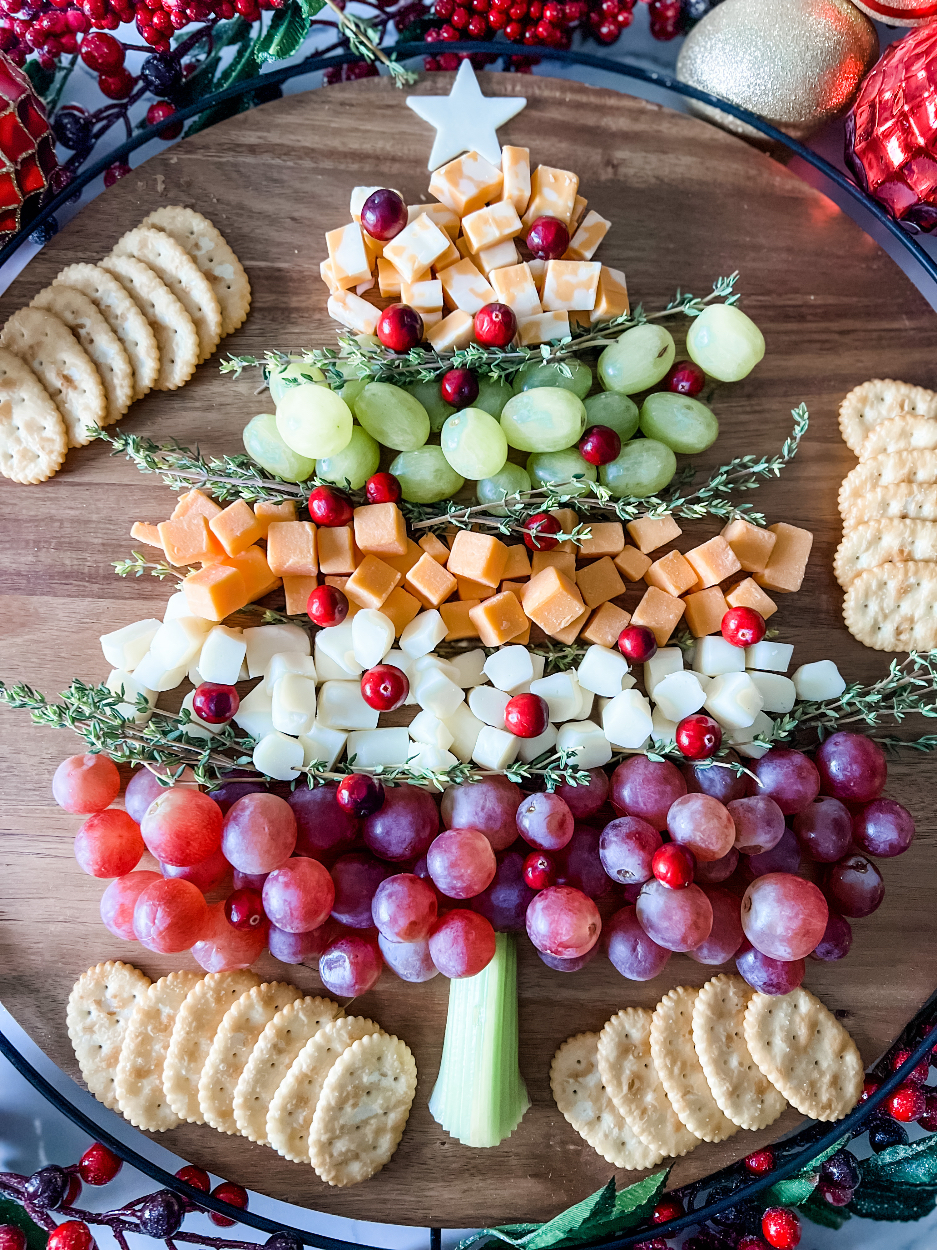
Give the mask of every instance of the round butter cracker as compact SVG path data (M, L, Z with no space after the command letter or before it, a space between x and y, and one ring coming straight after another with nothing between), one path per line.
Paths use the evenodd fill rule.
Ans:
M141 224L164 231L174 238L189 254L209 281L220 305L222 321L221 335L228 336L243 323L249 311L251 300L250 286L246 273L237 256L213 223L195 210L179 206L165 206L148 215Z
M860 524L879 519L907 519L927 521L937 521L937 485L921 485L909 483L896 483L892 485L873 488L857 496L852 497L843 513L843 528L845 533Z
M181 386L192 376L199 361L200 348L198 332L186 309L169 288L149 266L134 257L110 255L100 262L100 268L114 276L134 299L145 316L155 336L159 359L159 369L153 388L159 390L172 390Z
M132 1125L148 1131L161 1132L177 1126L181 1121L168 1104L162 1084L164 1064L177 1013L191 990L201 979L201 975L190 971L176 971L151 984L135 1008L128 1023L115 1076L115 1091L119 1110Z
M677 987L664 996L654 1012L650 1032L650 1044L653 1061L673 1108L684 1125L695 1135L705 1141L718 1143L738 1131L738 1125L723 1113L714 1097L694 1046L692 1030L693 1012L700 991L689 987Z
M151 982L143 972L118 960L96 965L81 975L69 995L66 1019L68 1033L83 1077L90 1092L107 1107L117 1110L118 1104L115 1086L115 1076L128 1023L137 1005L143 1000Z
M97 265L84 263L70 265L62 270L53 281L53 286L63 284L81 292L92 300L122 344L134 371L134 399L142 398L156 383L160 367L159 352L155 335L141 308L116 277Z
M910 561L929 562L937 561L937 522L890 518L863 523L845 532L834 556L834 574L841 587L847 588L861 572L891 563L905 563Z
M843 604L843 614L846 625L855 638L872 649L891 652L928 651L937 647L937 564L910 561L885 565L858 573L846 591Z
M851 450L858 454L867 435L876 425L905 413L937 419L937 395L933 392L898 381L873 379L853 389L841 403L839 415L840 430L844 440Z
M12 352L0 347L0 473L11 480L24 484L35 484L45 481L55 473L64 461L68 445L65 425L61 414L45 388L26 363Z
M937 450L937 419L907 414L903 414L888 419L872 427L862 444L858 454L861 463L877 455L906 450L910 451Z

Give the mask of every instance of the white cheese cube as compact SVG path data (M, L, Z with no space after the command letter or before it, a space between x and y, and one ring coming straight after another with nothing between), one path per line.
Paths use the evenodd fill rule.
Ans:
M473 316L486 304L495 300L495 293L490 284L470 258L463 258L456 263L438 271L439 277L447 306L461 310Z
M405 765L412 751L412 745L406 727L392 727L349 733L347 744L347 755L350 760L353 756L355 764L363 768L373 768L381 766L390 766L397 767Z
M724 734L724 742L736 748L751 745L756 737L769 734L773 727L774 721L762 711L757 714L750 726L743 728L728 728Z
M502 647L489 656L484 665L484 673L498 690L508 692L516 692L518 688L535 679L532 661L526 647L519 645L509 645Z
M520 256L512 239L492 247L483 249L476 254L475 260L490 282L491 274L494 270L518 265L520 261Z
M149 653L168 667L184 667L186 670L191 662L197 660L206 637L212 627L210 622L193 617L181 617L163 623L152 637Z
M577 680L582 688L604 697L613 697L621 692L623 680L629 671L628 663L620 653L600 645L591 645L587 650L579 666L577 673Z
M407 728L412 739L418 743L446 750L453 744L454 736L446 724L431 712L423 710L419 712Z
M505 728L504 711L512 695L490 686L479 686L470 690L468 697L468 705L472 713L484 723L497 728Z
M659 649L650 660L643 665L643 680L646 691L649 697L653 698L656 685L667 676L673 673L683 671L683 654L678 647Z
M375 334L381 314L380 310L362 298L353 291L344 291L336 295L330 295L326 305L329 316L347 328L359 333Z
M498 300L511 307L519 321L536 316L543 311L533 278L527 263L521 263L516 265L492 270L488 276Z
M470 688L484 683L486 679L484 672L486 657L484 650L477 648L472 650L455 654L450 658L450 662L457 671L459 676L453 678L462 688ZM531 656L532 662L539 659L541 671L537 676L542 675L543 657Z
M302 628L296 625L278 624L246 629L243 632L249 676L253 678L265 675L267 664L275 654L293 652L303 655L311 655L310 635Z
M392 263L404 282L411 283L432 266L433 262L447 250L452 240L426 214L420 214L386 245L383 252L384 258Z
M164 622L169 620L194 615L188 605L188 601L184 592L180 591L171 596L167 603L163 619Z
M344 671L346 676L356 677L361 675L362 665L355 659L353 633L353 618L338 625L320 630L316 636L316 654L325 655ZM320 668L317 662L317 673Z
M791 676L799 700L823 701L836 698L845 691L846 683L833 660L823 660L817 662L800 666Z
M241 698L238 710L232 718L247 734L257 740L274 731L272 716L272 696L264 688L264 684L261 682L245 696Z
M709 676L714 677L724 674L744 672L746 664L746 650L734 646L718 635L711 635L698 640L696 645L693 666Z
M409 661L408 676L415 681L419 675L430 670L438 671L457 684L461 684L459 680L460 674L458 669L455 665L433 653L431 653L414 660Z
M380 663L393 645L395 634L394 624L387 616L378 610L364 609L356 613L351 622L351 631L354 660L364 669L368 669Z
M264 689L272 695L273 689L280 678L288 674L295 674L316 681L320 680L315 667L314 658L310 655L306 656L288 652L274 654L268 663L266 674L263 681Z
M316 715L316 685L313 679L288 672L278 680L273 688L271 713L275 730L295 736L307 733L312 729Z
M435 609L418 614L404 629L399 640L399 648L408 656L415 659L427 654L444 638L448 630L439 612Z
M579 707L575 715L569 720L578 721L583 721L589 719L592 714L593 705L596 697L593 692L584 690L580 685L578 688L580 702Z
M296 739L275 731L264 736L256 745L253 752L253 764L259 771L276 780L287 781L295 779L303 765L303 748L301 743Z
M675 738L677 722L666 717L659 706L653 708L652 723L652 739L663 744L668 747L675 746Z
M191 720L184 728L185 733L194 738L207 739L216 736L221 726L211 724L203 720L194 712L193 703L195 691L190 691L182 701L181 708L189 712Z
M460 761L451 751L428 745L419 745L408 761L408 766L413 769L422 769L432 772L446 772Z
M478 736L484 724L474 715L467 704L463 702L456 709L454 713L443 722L452 735L451 749L460 761L467 762L471 760Z
M315 653L314 664L318 682L329 680L347 680L360 674L360 666L353 662L351 668L347 668L344 664L340 664L322 650L320 639L327 630L320 630L315 639Z
M579 684L575 674L567 671L554 674L531 682L530 691L546 700L549 711L549 720L556 722L564 722L577 716L581 706L581 698Z
M299 740L303 748L303 766L306 767L314 763L320 764L326 771L332 768L344 750L348 735L344 732L323 725L317 720L309 734L300 736Z
M424 324L431 324L425 335L425 340L438 352L444 352L464 349L472 342L474 335L474 327L473 318L467 313L461 310L454 310L435 324L427 323L428 313L424 318Z
M612 748L603 731L593 721L585 721L568 723L559 728L556 746L559 751L576 751L574 763L580 768L587 769L604 766L612 759Z
M688 671L672 673L656 684L653 698L667 719L677 722L699 710L705 702L706 694L693 673Z
M330 728L348 730L377 729L379 713L365 702L361 692L360 682L352 681L336 681L331 680L323 683L319 690L318 701L318 722Z
M412 687L415 699L422 709L430 711L440 719L448 718L465 699L464 691L447 676L435 669L429 669L416 677Z
M753 724L755 717L763 709L763 697L758 688L747 673L728 672L717 676L706 693L705 708L724 728L745 728Z
M133 623L110 633L100 636L100 641L104 657L112 667L128 672L132 672L150 649L151 642L160 627L161 623L158 619L151 618Z
M642 748L650 735L653 727L651 709L647 699L635 690L627 690L611 699L602 711L602 725L606 736L612 745L628 749L637 750Z
M356 221L342 227L326 232L325 237L334 281L341 287L346 289L368 279L370 275L370 262L365 248L361 226Z
M427 202L427 203L407 206L408 219L407 224L411 224L419 215L425 214L454 241L458 237L460 225L460 216L442 203Z
M209 633L202 646L198 660L198 667L204 681L233 686L238 680L242 663L246 654L246 644L243 639L243 630L216 625Z
M408 656L398 648L393 648L388 652L384 658L384 662L390 665L397 667L409 677L413 661L412 657Z
M186 676L187 670L185 665L171 667L157 657L151 652L147 652L134 668L133 675L144 687L157 692L163 692L177 687Z
M537 680L543 677L545 668L546 658L543 654L529 653L533 667L533 680Z
M708 690L713 678L695 669L690 669L704 691Z
M745 648L745 668L786 673L789 667L793 652L793 645L762 641Z
M595 304L601 264L587 260L551 260L547 262L543 290L542 303L544 311L591 311Z
M145 725L151 718L152 712L140 712L136 706L139 695L143 695L151 709L156 705L157 692L145 686L136 678L124 670L114 669L109 674L105 684L112 693L122 696L125 701L120 703L117 710L126 718L136 724Z
M785 713L792 711L797 695L796 686L792 680L780 674L771 672L749 671L748 675L762 694L764 712Z
M529 763L545 753L554 751L558 738L558 731L555 725L550 723L544 733L534 738L528 739L520 739L519 756L523 762Z
M516 759L520 745L523 740L503 730L485 725L479 733L472 756L473 760L482 767L498 771L503 770Z

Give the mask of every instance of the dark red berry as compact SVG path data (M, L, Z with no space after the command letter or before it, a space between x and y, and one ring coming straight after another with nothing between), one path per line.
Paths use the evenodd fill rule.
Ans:
M528 548L535 551L549 551L557 547L558 541L553 535L562 532L562 526L558 519L547 513L538 513L528 519L524 527L524 541Z
M493 302L483 306L474 316L474 331L477 342L482 346L491 347L507 347L513 340L517 332L517 321L515 313L508 305L498 302ZM494 14L490 14L488 21L491 26Z
M885 1102L885 1107L894 1120L904 1123L909 1123L918 1120L926 1111L926 1096L919 1086L908 1083L904 1083L897 1088Z
M343 493L329 486L318 486L309 495L308 507L310 518L315 524L332 528L348 525L353 520L353 508L351 503Z
M376 778L366 774L351 774L340 781L336 794L336 802L349 814L363 819L378 811L383 806L385 797L383 784Z
M709 759L718 751L722 741L722 727L712 718L700 712L684 718L678 725L675 734L676 746L686 758L695 761Z
M762 1176L772 1171L775 1165L775 1157L774 1152L769 1146L745 1157L744 1164L747 1170L754 1175Z
M653 855L651 865L653 874L662 884L672 889L683 889L692 884L695 873L696 863L694 854L679 843L669 842L660 847Z
M381 712L389 712L403 705L409 694L410 685L406 674L396 666L388 664L379 664L365 672L361 678L360 686L363 699L371 707Z
M528 248L534 257L543 260L560 259L565 253L569 245L569 231L565 223L557 218L549 216L541 216L532 223L526 238Z
M579 443L579 452L587 462L595 466L601 466L609 463L617 458L621 449L621 440L617 432L606 426L593 426L586 431Z
M94 73L114 75L124 64L125 50L122 44L110 34L95 32L91 32L82 40L79 51L80 58Z
M528 739L536 738L545 732L549 723L549 708L545 699L538 695L530 693L524 693L511 698L505 708L504 717L506 730L517 737Z
M324 585L316 588L310 593L307 603L307 613L313 623L323 628L329 628L340 624L346 619L349 609L349 603L345 594L336 587Z
M90 1250L95 1245L90 1229L85 1222L77 1220L70 1220L59 1225L49 1234L46 1244L47 1250Z
M721 631L723 638L732 645L741 648L752 646L763 640L766 633L766 625L765 618L755 610L749 607L740 606L729 609L722 618Z
M629 625L619 635L618 646L623 656L632 663L644 663L649 661L656 653L659 647L652 631L644 626Z
M664 1199L655 1206L651 1216L651 1222L655 1225L663 1224L678 1218L684 1214L683 1204L677 1199Z
M27 1250L27 1239L23 1230L16 1225L8 1224L0 1224L0 1250Z
M862 1094L860 1095L859 1104L861 1104L868 1100L880 1087L880 1082L867 1078L864 1082Z
M211 1186L209 1174L201 1168L195 1165L185 1165L175 1173L176 1177L203 1193L209 1193Z
M925 1112L919 1117L917 1122L927 1131L931 1133L937 1132L937 1094L929 1088L925 1090Z
M193 693L192 710L198 718L210 724L224 724L231 720L239 709L239 696L235 686L209 682L202 682Z
M226 900L224 909L227 920L234 928L242 931L256 929L262 926L266 918L260 891L249 888L242 888L233 891Z
M548 854L542 851L535 851L528 855L524 861L523 868L523 876L526 883L531 889L540 890L548 888L556 884L557 874L555 862Z
M63 1208L73 1206L81 1194L82 1188L82 1183L79 1175L74 1173L69 1173L68 1180L68 1187L62 1203Z
M365 484L365 493L368 503L373 504L398 502L402 494L400 483L396 476L388 472L380 472L371 476Z
M924 1085L928 1079L930 1064L926 1057L904 1078L908 1083L916 1085ZM897 1072L911 1057L911 1049L901 1048L890 1058L890 1071Z
M110 99L119 100L127 98L133 89L134 81L133 76L123 67L121 67L112 74L100 75L98 79L99 90Z
M382 313L377 325L377 336L383 345L393 351L401 353L407 352L418 345L423 338L424 324L421 315L409 305L399 303L390 306Z
M665 377L663 384L669 392L694 397L701 392L705 384L705 375L702 369L692 361L680 361L673 364Z
M477 377L473 370L463 368L454 368L447 371L441 378L440 385L442 398L445 402L458 409L471 406L478 397L479 389Z
M147 125L153 126L158 125L175 115L176 111L175 107L166 100L155 102L148 107L146 117ZM158 137L166 142L176 138L181 134L184 124L181 120L164 126L158 133Z
M780 1207L774 1207L766 1210L762 1218L762 1233L765 1239L774 1250L795 1250L801 1240L801 1224L798 1215L791 1209Z
M119 1173L122 1167L122 1160L101 1143L94 1143L81 1157L78 1164L79 1174L82 1180L89 1185L100 1186L107 1184Z
M230 1205L242 1210L246 1209L248 1205L248 1195L246 1190L239 1185L229 1182L222 1182L211 1191L211 1196ZM234 1225L237 1221L210 1210L209 1215L214 1223L221 1227L229 1227Z
M817 1186L817 1192L822 1199L830 1205L836 1207L845 1207L851 1202L854 1191L850 1188L839 1185L822 1177Z

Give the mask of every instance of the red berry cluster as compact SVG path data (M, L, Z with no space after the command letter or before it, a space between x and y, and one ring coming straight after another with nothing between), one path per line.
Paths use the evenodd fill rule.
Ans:
M586 16L588 9L586 0L473 0L461 4L454 0L435 0L433 14L443 24L426 32L426 42L454 42L462 40L491 40L498 31L503 31L508 41L529 46L546 46L566 49L571 46L572 32Z
M622 31L632 23L635 0L589 0L588 25L593 36L596 40L606 45L614 43L619 37Z
M0 0L0 48L17 66L23 66L27 58L35 55L41 67L47 70L52 69L63 54L73 55L78 49L78 37L91 29L92 22L84 6L76 6L73 0ZM115 28L124 20L115 16L113 24Z

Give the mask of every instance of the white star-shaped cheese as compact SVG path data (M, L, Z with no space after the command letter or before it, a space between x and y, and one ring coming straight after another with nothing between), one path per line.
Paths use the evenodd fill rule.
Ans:
M436 128L436 134L428 164L430 172L464 152L477 151L493 165L501 165L501 149L495 131L527 106L525 97L483 97L470 61L464 60L461 64L450 94L446 96L409 96L405 102L420 117Z

